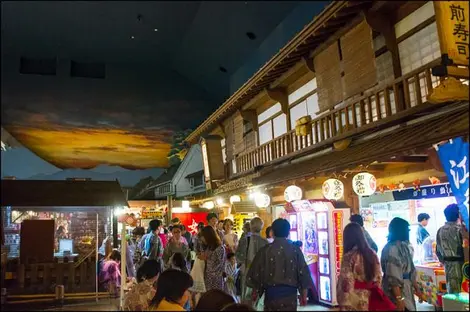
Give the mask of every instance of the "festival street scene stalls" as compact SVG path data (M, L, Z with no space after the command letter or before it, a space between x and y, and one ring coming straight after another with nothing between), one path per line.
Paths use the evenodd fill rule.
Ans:
M156 260L162 265L161 272L148 279L146 298L137 306L141 310L164 310L168 301L153 302L154 294L175 287L176 282L154 287L172 269L183 271L194 286L184 288L192 295L171 307L188 311L202 309L204 295L213 288L229 294L239 309L272 311L275 304L306 311L326 311L338 309L362 310L390 302L389 309L428 311L467 311L469 306L468 228L469 224L469 50L468 1L336 1L326 3L249 74L247 69L232 76L230 92L200 118L191 118L191 109L180 110L174 119L186 118L195 124L190 130L174 134L164 155L168 162L158 175L145 177L128 187L121 182L77 178L59 181L17 179L10 177L2 178L2 307L37 309L42 304L63 307L80 301L90 309L132 310L133 293L145 286L137 279L145 261ZM251 287L259 274L248 269L252 266L267 270L280 263L267 256L274 248L291 248L302 255L300 265L306 264L309 273L296 272L297 286L291 286L292 278L285 274L281 289L273 283L273 272L264 275L259 292ZM364 266L364 253L371 252L380 264L376 272L385 283L363 286L374 289L364 307L346 298L361 290L362 273L350 271L344 259L352 256L351 243L360 257L359 266ZM391 256L410 270L397 274L406 286L389 286ZM2 127L2 151L15 147L14 130L4 136ZM360 239L368 243L364 250L346 234L359 227ZM393 236L396 223L405 224L400 240ZM394 243L403 247L399 256L390 251ZM310 2L291 8L293 16ZM278 224L288 224L289 228L281 236ZM174 263L175 254L182 254L182 266ZM349 274L354 275L352 286L345 287ZM139 148L135 138L126 148ZM284 253L281 263L294 263ZM109 267L114 268L114 277L106 278ZM219 64L221 73L229 70ZM215 78L208 89L215 88ZM297 268L297 263L283 269ZM253 2L239 3L245 7Z

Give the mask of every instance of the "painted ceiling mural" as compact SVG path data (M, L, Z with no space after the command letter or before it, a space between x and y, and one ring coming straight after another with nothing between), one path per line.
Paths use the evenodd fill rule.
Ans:
M166 167L173 162L171 155L178 154L186 129L194 129L230 95L230 77L259 48L264 51L265 62L280 48L265 48L262 44L297 5L298 1L254 2L167 1L153 2L96 2L3 1L2 8L1 122L4 128L28 150L59 169L92 169L102 165L134 170ZM19 74L21 57L33 59L56 59L57 75L47 76ZM71 62L105 63L106 79L95 79L71 77Z
M82 84L73 85L62 88L61 84L46 84L43 77L27 77L36 81L35 85L27 84L19 79L11 79L7 82L2 82L2 125L14 138L37 155L59 169L77 168L90 169L102 164L130 169L164 168L169 166L169 154L174 147L181 148L181 142L187 133L184 129L195 127L207 113L207 108L214 106L207 101L187 95L161 98L160 93L156 95L141 96L143 91L129 86L128 81L124 81L117 85L128 86L126 91L108 91L107 87L91 88ZM27 94L20 91L20 89L28 90Z

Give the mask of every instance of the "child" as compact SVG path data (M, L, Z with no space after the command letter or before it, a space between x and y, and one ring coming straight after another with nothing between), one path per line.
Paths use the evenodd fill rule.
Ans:
M181 271L188 273L188 270L186 261L184 257L181 253L178 252L173 254L170 260L170 269L173 269Z
M232 296L236 300L237 300L235 283L239 269L237 269L236 262L235 254L231 252L227 254L227 260L228 260L225 265L226 285L226 292Z

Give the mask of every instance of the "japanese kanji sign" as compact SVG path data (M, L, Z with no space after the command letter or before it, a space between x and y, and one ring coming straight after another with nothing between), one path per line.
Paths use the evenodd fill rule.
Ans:
M454 64L459 65L464 65L468 66L469 62L469 5L468 1L433 1L436 14L436 20L439 38L441 53L444 54L448 54L449 58L453 60Z
M461 138L457 138L450 142L440 146L439 145L438 153L442 166L448 177L450 186L459 206L463 220L468 228L469 226L469 143L464 142Z

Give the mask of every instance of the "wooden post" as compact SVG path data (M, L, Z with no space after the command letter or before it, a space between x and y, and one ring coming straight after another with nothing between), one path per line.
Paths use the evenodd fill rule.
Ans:
M99 283L98 278L98 260L99 240L99 215L97 211L96 216L96 230L95 237L96 235L95 242L95 275L94 273L95 279L95 299L97 303L98 301L98 287ZM84 286L87 283L83 283L82 279L81 282Z
M120 299L120 308L121 312L123 310L124 296L124 288L126 284L126 262L127 258L126 253L127 248L126 231L126 223L124 222L122 223L121 240L121 278Z

